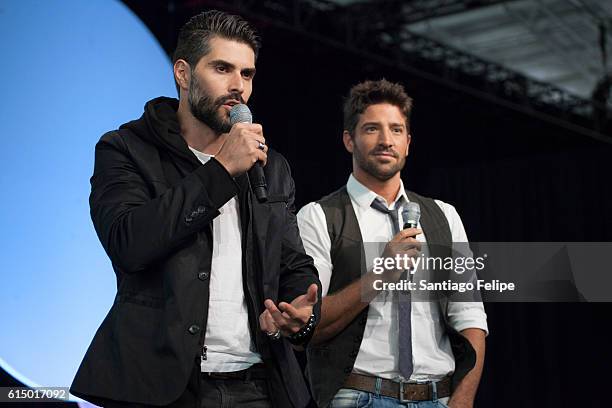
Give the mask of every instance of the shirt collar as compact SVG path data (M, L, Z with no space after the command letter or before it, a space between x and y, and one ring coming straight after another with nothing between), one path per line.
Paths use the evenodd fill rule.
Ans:
M188 146L188 147L200 161L203 165L204 164L210 160L211 158L216 157L213 155L201 152L195 149L190 146Z
M374 192L370 190L356 179L351 172L346 186L348 194L357 205L363 208L369 208L374 199L378 197L384 202L386 201ZM400 178L400 188L396 197L393 203L397 203L402 197L405 203L409 202L408 198L405 192L402 180Z

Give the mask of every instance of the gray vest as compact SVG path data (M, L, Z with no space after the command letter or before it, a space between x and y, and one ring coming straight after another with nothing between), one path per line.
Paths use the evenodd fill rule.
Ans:
M333 272L328 293L333 294L361 277L366 270L363 242L359 226L348 192L345 186L318 201L322 208L326 217L328 231L331 242L331 259L333 266ZM309 374L314 397L319 407L326 407L334 396L343 385L347 377L352 371L362 341L368 314L367 306L344 330L331 339L321 344L309 347ZM452 236L448 222L444 214L435 201L412 192L406 191L409 200L419 203L421 210L421 226L426 236L431 255L438 257L446 257L451 255ZM452 379L452 391L456 387L460 380L475 366L476 354L468 340L450 326L446 320L447 299L443 297L440 301L444 325L450 340L456 367Z

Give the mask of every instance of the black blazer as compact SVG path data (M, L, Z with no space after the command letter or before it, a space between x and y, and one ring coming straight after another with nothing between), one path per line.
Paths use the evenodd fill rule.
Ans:
M290 344L284 340L272 342L258 328L257 318L264 309L263 300L267 298L289 301L304 293L312 282L320 284L311 258L305 254L294 214L294 186L287 161L279 154L270 149L265 170L270 200L262 205L252 198L246 175L234 180L215 159L202 166L181 139L175 139L169 148L152 141L125 125L121 130L106 133L97 144L90 202L92 220L100 240L113 264L118 288L114 303L95 335L71 386L71 393L97 404L103 404L106 399L156 405L170 404L184 392L195 364L199 364L207 321L212 240L212 221L219 213L218 209L232 197L238 194L243 238L243 271L252 337L267 366L274 405L278 407L305 407L310 399L304 379ZM315 309L315 315L320 313L320 303Z

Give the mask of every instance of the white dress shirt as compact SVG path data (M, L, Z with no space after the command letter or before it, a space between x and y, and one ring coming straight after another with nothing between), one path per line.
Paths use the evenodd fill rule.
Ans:
M397 305L387 293L381 292L370 303L363 339L353 370L358 373L395 380L401 379L398 357L399 353L398 340L399 323ZM440 319L440 308L437 302L420 302L412 302L411 324L412 328L412 345L414 370L410 380L419 382L437 380L454 371L455 364L450 344ZM331 243L323 210L318 203L312 202L302 208L297 216L300 232L306 252L313 258L322 284L322 296L327 295L333 270L330 254ZM347 183L347 188L359 225L364 243L389 242L394 235L390 216L370 207L372 202L377 196L386 203L384 199L360 183L351 175ZM488 329L483 305L479 302L448 302L448 321L451 326L459 331L469 328L479 328L488 333ZM449 222L453 242L467 242L467 236L459 215L452 205L436 200ZM393 210L400 197L409 202L402 182L396 199L388 207ZM422 242L426 242L426 238L422 233L415 238ZM423 255L428 256L426 246L423 246Z
M220 215L213 219L213 248L209 292L208 318L205 336L205 344L207 348L207 359L201 362L201 372L231 372L245 369L256 363L262 362L261 356L256 352L251 337L249 329L248 312L243 287L241 238L241 228L237 199L235 196L219 209ZM203 153L189 147L199 160L204 164L214 156Z

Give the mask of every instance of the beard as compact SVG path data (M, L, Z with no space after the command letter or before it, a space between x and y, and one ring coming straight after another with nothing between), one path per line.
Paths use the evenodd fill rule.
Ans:
M354 144L353 155L356 162L359 167L368 174L381 181L387 181L403 169L406 161L406 157L397 153L395 150L381 147L377 147L366 153L365 153L358 148L357 144ZM383 152L390 153L398 160L394 163L380 163L374 155Z
M229 100L237 100L244 104L244 101L239 93L232 93L213 99L210 95L200 84L194 72L192 71L190 86L189 85L188 99L190 110L193 116L205 124L218 134L228 133L231 129L232 125L229 119L229 114L224 111L219 111L223 104Z

